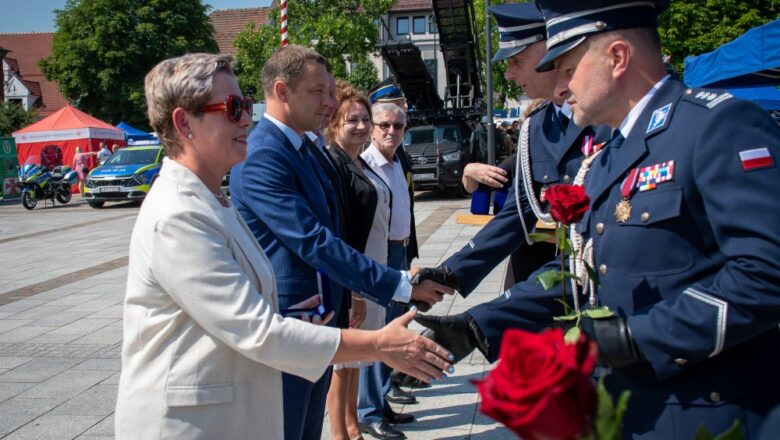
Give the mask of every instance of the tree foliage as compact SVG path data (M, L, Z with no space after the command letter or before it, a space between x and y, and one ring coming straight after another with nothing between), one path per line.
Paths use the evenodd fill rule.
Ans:
M523 92L515 83L504 78L507 65L506 61L495 63L492 64L492 72L494 96L496 96L493 105L496 109L503 107L506 100L519 98ZM476 18L476 22L480 55L481 59L485 60L486 55L485 48L485 36L486 4L485 0L474 0L474 10ZM498 26L491 14L491 53L487 60L491 59L498 49ZM486 84L486 63L482 63L482 68L483 90L487 91ZM505 0L491 0L491 6L507 3ZM515 3L522 3L525 1L512 1Z
M300 0L288 2L288 39L290 43L312 47L330 61L334 69L334 76L350 81L355 85L365 88L371 75L368 65L368 54L376 52L376 46L379 41L379 29L374 21L388 12L395 0ZM265 62L280 45L279 10L275 9L270 13L271 23L258 29L251 26L240 33L233 44L237 47L236 56L241 67L240 84L243 90L256 90L256 98L261 99L263 95L260 80L260 73ZM350 63L356 68L350 76L347 67Z
M56 31L51 55L41 61L40 65L47 79L58 82L61 92L82 110L102 119L115 123L123 120L133 125L144 127L148 126L145 114L145 101L143 91L143 80L146 73L161 60L189 52L216 52L218 48L213 38L213 29L207 17L208 7L200 1L158 0L67 0L64 9L56 11Z
M25 127L36 121L37 117L37 112L33 109L26 111L19 103L13 102L0 102L0 136L10 136L13 132Z
M749 29L777 19L780 14L780 0L676 0L659 18L659 30L664 54L669 55L677 73L682 74L685 57L709 52L741 35Z

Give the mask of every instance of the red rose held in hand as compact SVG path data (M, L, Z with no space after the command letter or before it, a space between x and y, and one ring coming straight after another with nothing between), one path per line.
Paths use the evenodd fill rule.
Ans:
M590 200L582 186L561 184L549 187L545 194L546 199L549 203L551 215L555 221L565 224L572 224L580 221L585 213L589 208Z
M500 362L483 380L475 382L482 399L480 411L504 424L525 440L570 440L588 432L596 414L597 398L595 384L591 376L597 360L596 344L581 336L576 344L565 344L563 330L553 329L538 334L517 330L507 330L504 335L499 356Z

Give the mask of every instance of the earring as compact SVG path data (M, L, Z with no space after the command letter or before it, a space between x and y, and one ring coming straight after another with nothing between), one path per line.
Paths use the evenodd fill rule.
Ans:
M193 133L188 133L187 136L188 139L193 139L194 137Z

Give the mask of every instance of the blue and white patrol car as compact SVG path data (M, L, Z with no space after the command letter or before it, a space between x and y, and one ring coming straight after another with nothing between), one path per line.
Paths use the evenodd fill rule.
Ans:
M83 196L91 207L100 208L108 201L141 201L145 197L154 181L158 176L165 153L163 147L159 145L139 146L123 148L114 153L103 165L92 170L86 179L84 192Z

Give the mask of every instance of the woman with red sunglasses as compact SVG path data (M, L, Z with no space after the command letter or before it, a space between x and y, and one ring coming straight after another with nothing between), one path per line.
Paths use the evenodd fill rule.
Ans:
M431 341L404 328L414 315L410 313L378 331L368 331L315 326L306 318L286 318L279 315L275 276L268 258L225 194L219 190L223 174L246 157L246 140L251 121L251 101L243 98L233 71L233 59L231 55L190 54L160 62L146 77L145 87L150 125L158 132L167 153L158 179L141 207L131 239L124 311L122 365L115 418L116 439L148 439L171 438L206 439L283 438L282 371L316 381L332 363L379 359L422 379L442 378L450 354ZM316 306L320 298L316 295L293 307L307 308ZM313 322L320 325L331 318L332 314Z

